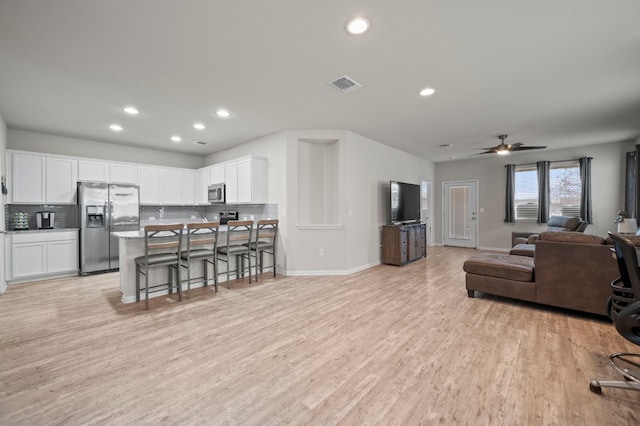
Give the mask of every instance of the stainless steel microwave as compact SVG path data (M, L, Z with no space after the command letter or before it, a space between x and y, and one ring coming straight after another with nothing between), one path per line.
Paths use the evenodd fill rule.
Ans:
M208 203L225 203L225 184L220 183L218 184L213 184L208 187Z

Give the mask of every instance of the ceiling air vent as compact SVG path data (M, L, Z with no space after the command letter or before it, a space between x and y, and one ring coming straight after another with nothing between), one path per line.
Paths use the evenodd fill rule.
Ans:
M202 146L207 145L207 142L199 140L197 140L193 142L195 145L199 145Z
M329 82L330 85L344 93L349 92L362 87L362 85L349 77L345 75L334 80Z

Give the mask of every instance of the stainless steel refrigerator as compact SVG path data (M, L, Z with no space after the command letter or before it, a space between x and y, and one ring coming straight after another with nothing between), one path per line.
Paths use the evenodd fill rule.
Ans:
M112 184L92 182L78 182L77 200L79 209L78 216L80 221L79 256L80 274L85 275L91 273L119 269L119 239L110 234L114 232L139 230L139 187L135 185L123 184Z

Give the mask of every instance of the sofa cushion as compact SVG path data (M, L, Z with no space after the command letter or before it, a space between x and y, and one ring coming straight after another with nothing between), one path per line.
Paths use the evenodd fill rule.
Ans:
M640 235L624 235L624 237L628 239L633 243L635 247L640 247ZM610 237L607 237L606 242L606 244L613 245L613 242Z
M535 245L533 244L518 244L512 248L509 253L511 255L534 257L535 249Z
M571 231L575 230L582 221L581 218L576 217L560 216L551 216L547 222L548 227L547 231L552 231L550 232L559 231Z
M508 279L516 281L529 282L533 281L534 273L534 263L533 258L522 256L515 256L503 254L477 254L466 260L463 267L464 271L471 274Z
M606 244L606 240L603 238L598 236L580 233L578 232L544 232L539 235L538 241L543 241L562 242L569 243L586 244L590 244L601 245Z

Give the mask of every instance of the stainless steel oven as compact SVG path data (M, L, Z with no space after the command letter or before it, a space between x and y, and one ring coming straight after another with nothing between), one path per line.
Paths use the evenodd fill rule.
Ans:
M225 204L225 184L222 183L218 184L213 184L208 187L208 203Z

